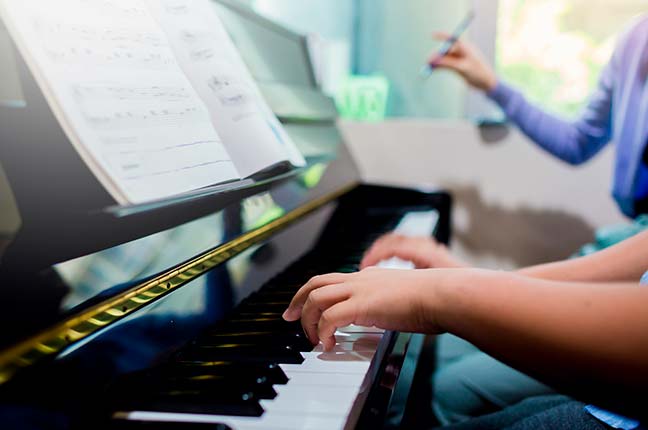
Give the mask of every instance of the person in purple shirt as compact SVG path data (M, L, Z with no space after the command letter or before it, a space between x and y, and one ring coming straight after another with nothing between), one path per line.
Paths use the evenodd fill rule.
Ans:
M549 153L572 165L584 164L612 141L616 147L616 155L612 194L622 212L631 218L648 211L648 168L645 162L646 143L648 139L648 86L646 82L648 71L648 17L643 17L635 22L620 38L612 59L602 72L598 84L581 116L572 122L548 113L528 102L522 94L499 79L477 50L468 42L458 41L447 56L434 60L437 67L454 71L464 78L468 84L485 92L487 96L498 104L509 119L534 142ZM440 33L438 38L446 38L450 36Z

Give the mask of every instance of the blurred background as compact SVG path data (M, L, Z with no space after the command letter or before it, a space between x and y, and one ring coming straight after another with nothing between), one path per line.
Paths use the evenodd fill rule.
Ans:
M468 89L457 76L440 70L424 81L418 75L420 68L440 44L431 37L435 31L452 31L472 7L477 15L466 36L492 62L501 78L521 89L529 98L552 112L571 118L578 116L613 50L619 33L648 8L647 0L391 0L238 0L262 15L307 36L319 83L336 100L343 118L342 129L367 181L447 188L455 194L457 209L455 219L455 251L481 266L510 268L566 257L594 238L596 228L630 222L620 214L610 196L611 173L614 153L611 145L586 166L572 167L550 158L513 128L505 126L477 126L479 120L502 120L502 115L482 94Z
M582 106L600 71L611 55L618 32L648 6L645 0L459 0L450 2L438 0L312 0L306 1L284 0L239 0L265 16L271 18L292 29L311 36L311 48L319 66L317 74L329 94L340 96L350 77L384 77L389 87L385 114L390 117L418 117L459 118L480 112L468 110L471 96L457 78L445 73L437 73L427 83L416 78L421 65L438 44L430 37L434 31L452 31L471 8L477 11L477 19L466 36L477 44L497 68L503 78L525 90L526 94L543 105L560 113L575 115Z

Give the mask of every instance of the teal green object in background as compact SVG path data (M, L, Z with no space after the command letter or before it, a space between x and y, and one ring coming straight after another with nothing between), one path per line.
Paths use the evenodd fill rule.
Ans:
M586 244L574 257L589 255L619 243L648 229L648 215L641 215L636 218L632 224L624 225L618 225L603 227L597 230L595 234L595 239L594 243Z
M350 76L342 83L336 97L336 102L341 118L363 121L380 121L384 120L386 116L390 87L389 81L384 76L378 75L370 76Z

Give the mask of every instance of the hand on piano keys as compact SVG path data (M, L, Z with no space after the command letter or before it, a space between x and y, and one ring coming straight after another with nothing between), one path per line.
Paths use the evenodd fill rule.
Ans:
M438 268L463 268L469 266L453 256L445 245L438 242L432 237L411 236L399 233L390 233L378 239L370 248L364 256L361 263L360 268L363 269L374 266L393 259L397 259L403 262L410 262L414 267L419 269Z
M435 280L437 276L444 276L443 272L428 270L401 270L370 268L356 273L344 274L336 273L314 277L298 291L283 316L287 321L296 321L300 319L305 332L309 340L314 343L322 342L325 351L332 351L336 345L335 333L337 329L352 324L369 327L373 326L388 330L424 333L436 333L440 331L436 324L434 308L437 302L435 298Z

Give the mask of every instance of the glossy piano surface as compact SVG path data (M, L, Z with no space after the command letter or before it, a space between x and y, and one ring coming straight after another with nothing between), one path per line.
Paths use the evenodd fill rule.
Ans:
M340 333L339 351L332 355L323 354L306 343L297 324L286 324L278 318L296 288L319 272L356 270L362 252L376 236L397 226L408 213L436 213L435 235L443 242L449 239L450 198L442 193L363 185L356 165L336 128L335 105L315 88L296 86L294 82L260 82L263 93L309 162L307 168L240 188L199 190L195 195L143 207L115 208L115 204L70 145L23 60L12 50L0 50L0 60L14 63L20 85L17 103L0 104L0 391L0 429L189 428L195 427L120 421L112 418L148 419L171 413L170 422L190 418L194 425L220 422L226 416L233 428L370 428L380 427L399 386L407 386L407 381L397 375L402 363L391 355L395 344L408 345L397 333ZM296 56L305 54L299 41Z
M0 387L0 416L12 419L2 428L32 428L30 424L48 422L47 428L81 427L107 418L117 411L145 410L257 417L264 414L264 403L273 399L278 391L271 386L287 376L272 369L278 364L296 367L304 364L303 353L312 349L303 339L299 325L283 323L278 317L294 291L311 276L322 272L355 270L363 250L378 235L395 227L406 213L436 211L441 216L435 233L442 241L448 238L449 199L448 195L361 185L324 205L276 234L193 280L184 286L66 349L55 359L51 357L18 373L12 380ZM57 265L31 275L40 281L11 314L12 337L26 335L22 328L46 327L102 300L117 296L135 284L221 243L233 240L245 231L261 225L252 223L252 214L269 216L268 211L283 213L269 193L237 206L238 212L228 215L226 210L165 232ZM30 298L57 290L60 300L48 305L52 315L44 316L42 308L31 307ZM384 357L371 361L376 351L366 351L358 344L349 348L362 359L364 375ZM28 278L16 279L4 278L1 284L19 289ZM346 399L344 392L334 389L330 395Z

